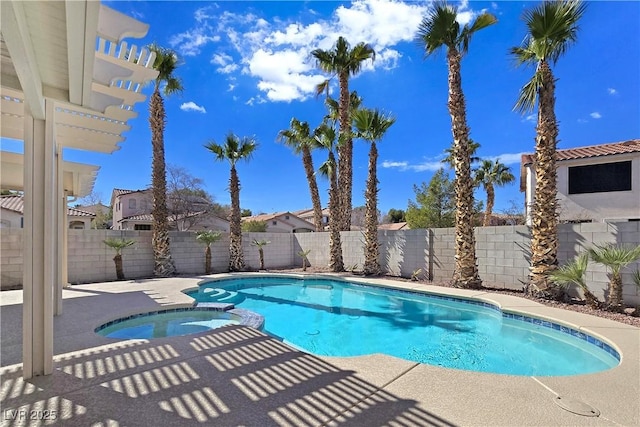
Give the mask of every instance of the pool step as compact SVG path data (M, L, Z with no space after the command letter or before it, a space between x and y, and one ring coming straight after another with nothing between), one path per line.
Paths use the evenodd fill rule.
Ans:
M218 288L205 288L203 292L205 293L210 301L223 303L236 304L244 301L245 297L237 292Z

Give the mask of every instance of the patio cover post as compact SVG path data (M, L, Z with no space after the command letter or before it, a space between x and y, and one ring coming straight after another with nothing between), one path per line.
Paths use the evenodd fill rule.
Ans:
M56 235L55 212L57 208L56 166L53 130L53 102L45 100L45 120L34 118L26 104L24 118L24 218L23 303L23 377L27 379L34 376L51 374L53 370L53 296L55 276L56 248L55 239Z
M57 185L56 192L58 204L58 209L56 210L57 224L57 228L56 232L57 236L56 241L57 248L56 275L54 306L54 316L60 316L63 312L62 291L67 282L67 247L66 243L67 239L67 217L66 194L63 181L62 152L62 148L56 142L56 165L58 173L57 176Z

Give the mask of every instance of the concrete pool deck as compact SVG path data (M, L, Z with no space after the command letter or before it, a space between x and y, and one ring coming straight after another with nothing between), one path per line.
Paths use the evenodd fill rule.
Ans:
M95 327L117 318L162 307L191 306L194 301L180 291L195 287L204 276L75 285L64 290L63 314L54 319L54 374L23 381L20 366L22 347L22 291L0 292L0 376L0 425L46 425L54 420L38 422L27 419L48 417L68 426L178 426L203 425L226 426L374 426L383 425L406 426L521 426L621 426L640 426L640 329L601 318L548 307L529 300L501 294L429 286L423 283L370 279L365 282L388 286L482 299L536 317L547 317L588 332L612 344L623 355L620 366L600 373L565 377L528 377L469 372L426 365L378 354L351 358L318 357L297 350L254 329L241 326L232 326L194 335L149 340L119 341L94 334ZM556 402L558 395L567 403L586 404L600 412L599 416L581 416L563 409Z

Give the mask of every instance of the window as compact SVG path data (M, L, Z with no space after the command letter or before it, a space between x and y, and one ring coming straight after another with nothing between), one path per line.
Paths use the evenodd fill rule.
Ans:
M569 194L579 194L605 192L624 191L628 191L632 189L631 178L631 161L620 162L583 166L569 167Z
M149 224L135 224L134 226L134 230L151 230L151 225Z
M136 199L130 199L129 202L129 209L136 209Z
M286 220L289 220L290 218L289 214L288 216L287 214L285 217Z
M277 225L277 221L272 221L272 225L275 225L273 226Z

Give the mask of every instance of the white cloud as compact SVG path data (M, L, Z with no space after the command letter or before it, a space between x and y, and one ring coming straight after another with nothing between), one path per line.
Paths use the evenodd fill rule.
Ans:
M352 45L365 41L376 50L376 61L363 64L363 72L378 70L390 70L399 66L402 56L395 47L398 43L412 42L419 24L428 9L428 4L385 0L355 0L349 4L338 6L330 17L322 19L312 11L305 16L315 16L311 22L292 19L285 20L276 17L268 21L253 13L241 14L216 10L217 5L196 10L194 28L175 36L174 43L186 55L199 53L200 49L208 43L220 40L220 45L230 50L225 53L217 53L210 59L217 72L229 76L240 73L256 78L256 89L269 101L289 102L293 100L304 100L314 94L316 84L327 78L316 67L310 52L315 49L331 49L339 36L344 36ZM469 0L464 0L459 7L458 21L464 24L475 18L479 13L471 9Z
M228 87L228 91L233 91L237 85L232 83L230 83Z
M528 153L522 152L518 153L506 153L495 156L482 157L493 161L497 160L506 165L516 164L520 164L522 155Z
M522 120L530 123L536 123L537 119L537 115L535 114L529 114L531 115L528 115Z
M421 163L411 164L406 161L383 161L381 165L384 168L395 168L401 171L410 171L419 172L430 171L434 172L446 166L440 161L426 161Z
M578 119L577 122L580 123L586 123L589 121L585 119Z
M198 105L191 101L187 102L180 105L180 109L184 111L193 111L201 113L206 113L206 111L204 107Z
M598 112L592 112L591 114L590 112L590 117L592 117L594 119L599 119L603 116Z
M607 91L609 95L616 95L618 93L616 89L614 88L608 88Z

